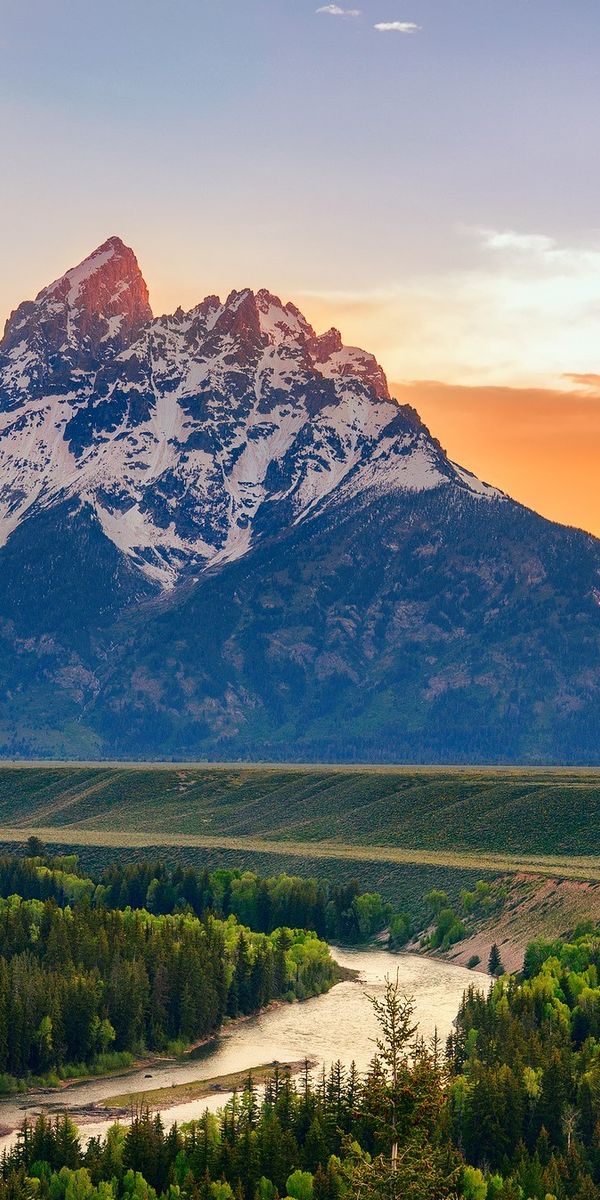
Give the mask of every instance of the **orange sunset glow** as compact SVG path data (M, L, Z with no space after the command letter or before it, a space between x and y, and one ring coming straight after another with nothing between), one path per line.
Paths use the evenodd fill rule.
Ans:
M600 401L597 395L565 390L460 386L435 382L417 382L408 384L391 384L391 391L400 402L414 405L451 457L544 516L600 535L600 493L595 485L600 459Z

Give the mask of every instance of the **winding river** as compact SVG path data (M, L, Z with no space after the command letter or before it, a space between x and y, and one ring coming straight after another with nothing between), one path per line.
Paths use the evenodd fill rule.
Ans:
M382 993L386 977L398 973L401 990L415 999L415 1015L422 1035L428 1039L436 1028L443 1039L448 1036L464 990L471 985L486 986L485 977L448 963L411 954L395 955L383 950L331 950L339 965L360 972L357 978L341 982L328 993L299 1004L278 1006L226 1029L203 1050L182 1062L163 1062L125 1073L71 1085L60 1092L37 1091L0 1101L0 1125L14 1130L27 1114L31 1118L42 1111L81 1110L118 1093L139 1091L215 1077L273 1062L296 1062L306 1057L326 1066L339 1059L348 1066L354 1059L359 1071L365 1071L374 1052L373 1039L377 1033L374 1013L368 998ZM161 1114L166 1128L199 1116L207 1108L215 1109L223 1105L227 1092L163 1109ZM75 1118L83 1140L105 1133L112 1121ZM14 1142L14 1133L0 1138L0 1151Z

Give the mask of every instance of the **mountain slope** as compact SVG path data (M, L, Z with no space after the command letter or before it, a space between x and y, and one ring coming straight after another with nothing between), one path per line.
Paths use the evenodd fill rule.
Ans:
M22 304L9 320L0 351L0 541L5 541L22 520L73 497L89 507L109 539L149 578L165 589L211 562L223 562L244 554L258 537L281 530L311 513L345 481L355 491L434 487L443 482L462 488L484 488L452 465L412 410L391 400L384 375L371 355L343 345L335 329L319 337L295 307L265 292L235 291L223 303L211 296L189 312L152 320L145 286L133 254L115 237L30 303Z
M596 733L600 716L598 633L600 611L593 591L599 564L598 545L587 535L559 529L516 505L483 506L469 494L452 498L441 488L425 493L355 501L258 548L252 555L207 576L202 585L134 624L127 646L89 714L93 725L119 754L144 755L151 735L177 758L201 755L300 761L599 761ZM122 734L118 724L125 710L128 722Z
M600 761L596 735L600 713L600 544L590 536L546 522L452 463L415 413L391 400L383 373L370 354L343 345L335 329L319 337L296 309L265 292L233 292L224 303L210 296L190 312L154 319L134 255L112 238L83 264L12 314L0 350L0 680L0 747L13 754L59 753L88 755L464 761Z

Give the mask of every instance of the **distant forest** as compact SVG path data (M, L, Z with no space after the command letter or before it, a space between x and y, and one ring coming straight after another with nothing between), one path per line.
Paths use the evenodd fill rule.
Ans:
M269 934L283 926L314 931L322 938L356 944L367 941L386 927L394 915L394 907L377 892L362 892L357 881L331 885L327 880L280 874L266 878L240 869L197 870L178 866L172 869L162 862L133 862L113 864L94 877L81 873L76 855L50 856L38 838L31 837L27 843L25 856L9 855L0 858L0 896L18 895L25 899L55 900L58 905L87 903L96 908L144 909L156 916L187 913L202 919L209 915L225 920L231 916L254 931Z
M398 909L378 892L362 891L357 880L337 884L318 878L281 874L265 877L244 869L197 870L179 865L171 869L161 861L113 863L94 877L81 872L76 855L50 856L38 838L33 837L26 843L26 856L12 855L0 858L0 897L15 894L28 899L52 899L61 905L85 902L96 908L143 909L157 916L188 913L203 919L210 915L224 921L233 915L239 923L256 932L270 934L282 927L310 930L335 943L361 945L377 939L395 951L414 941L422 948L448 950L450 946L468 936L477 923L488 918L506 903L507 891L504 881L477 881L473 888L462 888L452 903L446 891L436 887L413 899L409 907ZM481 960L474 955L468 966L477 967Z

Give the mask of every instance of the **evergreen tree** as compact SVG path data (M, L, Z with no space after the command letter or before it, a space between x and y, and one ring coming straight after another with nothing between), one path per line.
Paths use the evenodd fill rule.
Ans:
M504 973L504 970L499 949L496 943L493 943L491 947L488 962L488 973L496 977Z

